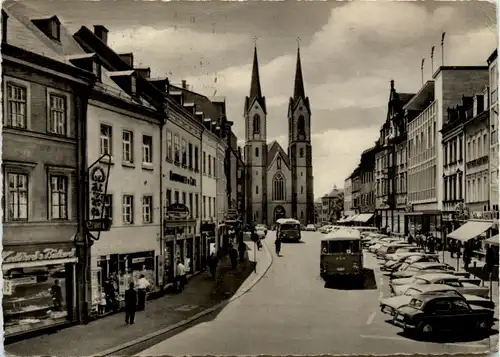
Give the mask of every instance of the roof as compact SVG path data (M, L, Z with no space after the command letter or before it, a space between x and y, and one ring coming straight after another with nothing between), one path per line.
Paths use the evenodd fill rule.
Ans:
M300 48L297 48L297 56L296 69L294 85L294 90L293 99L296 101L301 98L306 98L305 93L304 84L301 66L300 52Z
M258 60L257 53L257 49L255 45L254 50L253 65L252 70L250 90L249 96L245 100L245 111L246 113L255 100L259 103L265 113L267 113L266 108L266 104L265 99L262 95L260 80Z
M290 161L288 156L277 141L273 141L270 146L268 150L267 159L267 167L269 168L277 154L280 154L281 157L287 167L290 168Z
M301 223L297 220L290 218L281 218L276 221L276 223L281 224L299 224Z
M53 14L45 14L29 7L18 1L7 0L2 3L2 7L8 16L7 25L7 43L11 45L57 61L72 65L67 56L82 54L86 53L79 45L68 30L62 25L60 25L60 41L53 40L44 34L32 21L35 20L56 18L59 21Z
M218 109L209 99L209 98L203 95L189 90L184 88L171 85L170 88L174 88L174 91L178 91L183 93L185 102L184 106L196 105L196 112L204 112L205 118L210 118L214 120L219 124L221 119L224 115Z
M349 240L361 240L361 234L358 230L342 228L334 232L330 232L323 240L334 240L338 241Z

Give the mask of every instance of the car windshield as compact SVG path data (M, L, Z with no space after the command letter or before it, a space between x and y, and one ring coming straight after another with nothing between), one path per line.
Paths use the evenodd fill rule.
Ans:
M296 230L298 229L298 225L294 224L282 224L280 228L282 230Z

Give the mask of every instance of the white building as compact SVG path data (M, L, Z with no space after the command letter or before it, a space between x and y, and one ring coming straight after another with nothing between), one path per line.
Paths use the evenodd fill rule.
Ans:
M343 215L346 216L351 216L355 214L355 212L353 208L352 191L352 181L350 177L348 177L344 182L344 210Z

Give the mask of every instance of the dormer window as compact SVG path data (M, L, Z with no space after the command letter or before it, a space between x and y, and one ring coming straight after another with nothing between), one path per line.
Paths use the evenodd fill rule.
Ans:
M52 38L57 39L55 40L60 40L60 26L59 21L55 21L55 19L52 19L50 23L50 31Z
M97 77L100 82L101 79L101 67L100 65L97 61L93 61L92 64L92 71L96 77Z
M137 93L136 90L136 78L135 76L131 76L130 78L131 88L131 94L135 95Z
M60 41L60 22L56 15L51 18L47 19L34 20L32 21L45 35L54 40Z

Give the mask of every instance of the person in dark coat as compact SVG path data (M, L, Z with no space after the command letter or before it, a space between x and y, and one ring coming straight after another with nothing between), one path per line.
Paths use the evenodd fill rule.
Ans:
M486 262L485 266L488 277L489 278L491 273L493 272L493 268L495 264L495 253L493 247L489 246L488 247L486 253Z
M134 288L134 284L132 281L129 285L129 289L125 292L125 309L126 315L125 320L126 324L134 324L135 316L135 315L137 308L138 300L137 293Z
M229 254L230 252L230 258L233 271L235 268L236 270L237 265L238 253L237 249L235 248L233 244L231 244Z

